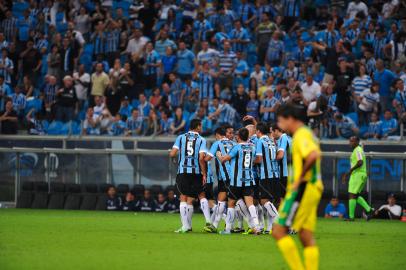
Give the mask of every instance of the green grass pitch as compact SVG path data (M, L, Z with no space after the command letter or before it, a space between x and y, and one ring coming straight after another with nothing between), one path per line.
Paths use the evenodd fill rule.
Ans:
M172 232L179 227L179 215L147 213L148 214L116 212L33 210L3 209L0 213L0 270L15 269L110 269L185 269L204 270L217 269L221 270L274 269L287 269L273 239L269 235L255 236L236 235L224 236L200 232L204 222L202 215L195 213L193 223L194 233L178 235ZM406 223L373 220L369 222L362 220L352 223L346 223L341 221L319 219L316 235L321 251L320 269L406 269Z

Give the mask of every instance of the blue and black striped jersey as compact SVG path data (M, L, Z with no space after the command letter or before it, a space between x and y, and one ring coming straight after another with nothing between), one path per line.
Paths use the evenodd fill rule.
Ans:
M255 181L253 171L253 163L255 156L255 146L250 143L240 143L233 147L229 154L231 158L231 169L230 174L231 180L230 185L238 187L249 186L255 186Z
M192 131L186 133L178 136L173 147L174 148L178 149L178 174L184 173L191 174L201 174L201 170L199 162L199 153L206 153L206 140L201 136L197 133Z
M226 138L223 138L223 139L215 141L212 145L209 152L208 153L211 157L215 157L217 151L220 151L222 155L227 155L231 150L236 143ZM216 174L218 181L230 181L230 162L226 162L222 164L216 157L215 160Z
M277 141L277 151L284 151L284 155L282 160L280 163L280 173L282 177L287 177L288 175L288 156L290 151L289 150L291 146L291 137L284 133L281 136Z
M279 178L279 164L276 158L277 148L273 140L265 135L258 139L256 147L256 155L262 156L262 161L260 164L260 180L275 178Z

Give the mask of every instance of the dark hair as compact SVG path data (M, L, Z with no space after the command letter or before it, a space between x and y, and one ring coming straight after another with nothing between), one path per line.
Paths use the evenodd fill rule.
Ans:
M226 123L221 126L226 130L230 128L233 128L233 126L232 126L228 123Z
M226 134L226 128L223 126L221 126L217 128L216 127L215 134L220 134L218 135L225 136Z
M280 117L287 118L291 117L302 122L306 122L307 121L307 117L306 108L302 105L295 105L288 103L289 104L285 104L278 108L277 112L277 116Z
M246 141L247 141L249 136L249 132L247 128L244 127L238 130L238 136L241 140Z
M283 132L283 130L279 127L277 123L275 123L271 125L271 127L273 131L278 130L281 132Z
M256 125L256 129L262 133L263 134L268 134L269 132L269 126L264 122L260 122Z
M201 120L199 119L192 119L190 125L190 129L192 130L196 130L201 124Z

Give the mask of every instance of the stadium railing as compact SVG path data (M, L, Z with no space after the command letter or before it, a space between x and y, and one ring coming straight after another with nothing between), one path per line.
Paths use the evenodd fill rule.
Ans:
M21 147L0 147L0 202L9 202L11 206L15 205L23 183L27 181L45 181L48 185L48 192L52 182L84 184L89 183L127 184L131 185L140 184L147 186L155 184L166 186L174 184L176 175L176 165L168 155L168 147L164 149L114 149L110 148L98 149L81 148ZM366 153L369 176L366 189L369 202L373 201L375 194L385 192L400 192L405 193L406 177L406 152L378 152L370 151ZM340 182L342 173L348 171L348 159L351 152L341 151L323 151L322 176L326 188L325 199L333 195L344 198L346 194L346 186ZM144 141L151 143L165 142L172 143L174 138L162 138L154 141L143 139L129 140L138 144Z

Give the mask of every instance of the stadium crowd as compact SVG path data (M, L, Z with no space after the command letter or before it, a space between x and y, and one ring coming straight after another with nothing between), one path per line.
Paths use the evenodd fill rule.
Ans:
M27 129L29 134L69 134L131 136L179 134L187 130L191 119L198 118L203 121L203 135L211 135L218 125L229 123L236 128L241 127L241 116L249 115L266 122L274 122L277 106L289 102L306 106L310 125L318 136L325 138L348 138L354 134L369 139L389 138L399 135L401 123L406 121L406 6L404 1L392 0L347 1L343 0L256 0L166 0L162 1L114 0L50 0L12 1L0 0L0 121L2 134L15 134Z

